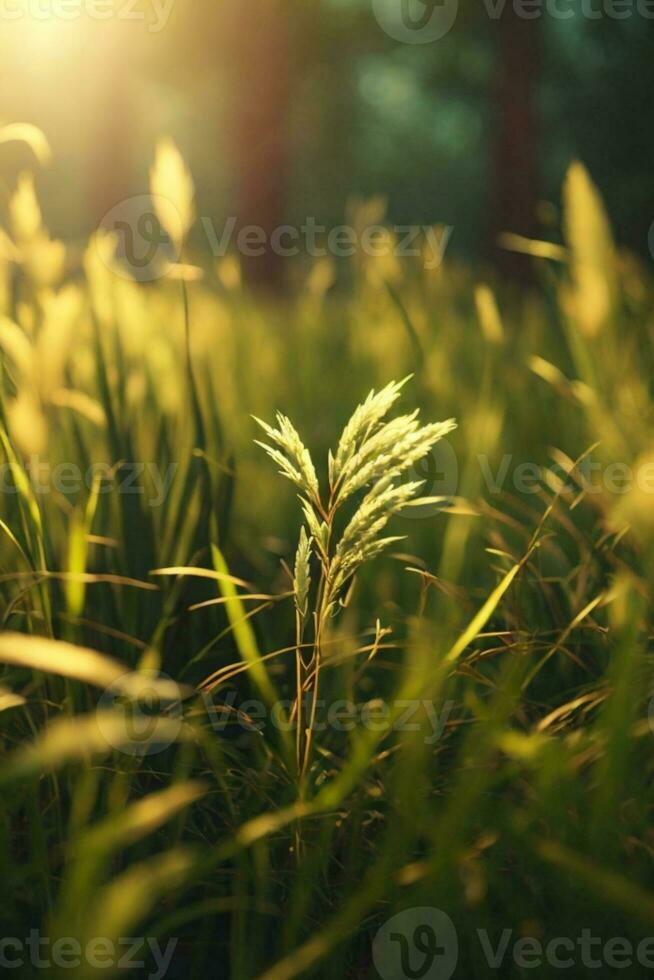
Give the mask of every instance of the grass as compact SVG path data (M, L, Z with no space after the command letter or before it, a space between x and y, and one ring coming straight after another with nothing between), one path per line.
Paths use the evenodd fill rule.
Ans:
M109 240L100 234L78 263L45 229L30 180L24 178L11 206L3 260L0 725L3 751L0 856L2 936L25 939L33 928L50 938L178 940L166 975L244 979L378 977L397 946L387 944L372 962L377 932L395 913L427 906L446 911L460 938L456 978L528 974L513 946L522 937L575 942L574 977L598 976L577 942L584 929L635 944L654 933L651 728L649 717L654 541L652 504L653 285L634 260L614 246L598 192L578 164L571 168L563 194L562 243L506 242L540 255L538 294L519 299L452 264L425 274L418 263L359 257L336 271L325 260L304 269L292 297L273 306L241 288L234 258L212 265L184 243L193 217L191 179L170 143L160 146L154 185L177 205L182 224L169 224L186 262L147 286L116 273ZM284 482L254 442L262 433L251 415L269 421L277 410L277 429L263 422L272 456L297 487ZM602 975L646 976L636 959L625 971L603 955ZM505 961L489 965L479 930L495 950L510 929ZM89 963L64 969L66 977L96 976ZM155 973L156 955L127 975ZM399 421L382 424L397 399Z

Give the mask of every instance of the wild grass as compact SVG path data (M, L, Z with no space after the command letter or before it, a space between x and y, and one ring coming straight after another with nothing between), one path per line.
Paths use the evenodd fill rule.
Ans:
M433 905L448 912L459 933L459 977L490 977L475 931L575 939L586 926L605 939L623 935L636 943L654 930L650 696L654 557L652 438L653 295L650 276L614 245L599 195L581 166L572 167L564 189L562 239L550 244L509 241L537 256L540 291L522 300L452 264L432 272L363 255L339 271L325 261L297 270L298 287L284 306L257 300L241 287L235 258L212 265L185 243L193 215L191 178L170 144L161 145L154 185L186 217L174 228L186 262L147 286L118 273L106 235L99 235L80 256L48 235L30 178L23 178L12 200L0 261L3 479L0 501L0 725L2 736L0 879L3 936L144 937L179 940L168 976L222 976L240 979L375 977L371 948L377 929L400 909ZM149 699L157 706L136 751L124 708ZM329 723L329 708L346 702L359 707L354 725ZM254 443L262 429L267 450L287 483ZM574 976L598 975L578 960ZM523 975L507 960L500 975ZM65 975L96 975L83 964Z
M335 455L329 452L328 469L329 491L324 503L311 456L289 419L278 412L276 429L257 419L270 441L280 448L259 443L280 467L280 473L301 489L300 499L306 523L302 528L295 561L294 590L296 613L296 699L292 713L297 726L296 755L300 781L304 780L311 761L311 742L316 720L320 676L330 622L342 605L345 588L362 566L402 539L398 536L380 537L392 516L417 495L423 485L422 481L397 482L412 466L425 457L439 440L455 427L453 421L420 427L416 412L385 422L385 417L399 396L402 384L392 382L379 392L371 391L364 403L357 408L343 431ZM365 487L366 493L338 539L334 542L337 514L346 501ZM313 552L321 567L312 616L308 613L311 584L310 562ZM313 622L313 644L308 662L304 653L304 630L308 618ZM311 715L305 722L302 709L308 693Z

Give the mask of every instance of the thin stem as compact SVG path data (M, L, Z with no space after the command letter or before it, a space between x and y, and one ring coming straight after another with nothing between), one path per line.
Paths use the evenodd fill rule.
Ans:
M298 773L300 776L302 763L302 747L303 739L302 726L303 722L302 701L302 694L304 683L305 664L301 653L302 637L302 620L299 612L296 608L296 701L297 707L296 750L296 757Z
M312 700L309 721L306 731L304 754L301 772L301 781L304 781L310 764L313 734L317 710L322 654L323 636L331 597L330 578L330 560L329 556L332 532L331 520L329 520L326 547L327 562L321 566L321 574L318 591L317 604L317 610L315 618L315 636L313 656L309 665L313 670Z

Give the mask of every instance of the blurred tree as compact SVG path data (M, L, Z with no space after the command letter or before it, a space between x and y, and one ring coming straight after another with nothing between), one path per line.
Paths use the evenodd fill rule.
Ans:
M534 207L540 198L557 203L566 168L574 156L584 161L604 194L618 238L651 262L647 236L654 216L651 200L654 136L646 124L654 75L652 25L636 5L616 20L598 0L592 19L579 4L542 5L540 19L517 17L513 2L461 0L455 24L445 36L430 44L406 44L391 37L379 23L371 0L313 0L305 5L287 0L223 0L223 4L187 0L174 5L165 30L151 33L146 20L43 20L27 17L8 20L0 34L0 118L40 124L54 145L54 165L40 176L42 206L56 232L66 238L86 235L118 200L147 191L147 176L157 138L169 133L179 145L196 179L199 214L211 217L219 235L228 216L262 228L267 238L281 222L300 223L309 215L328 228L343 222L349 197L387 196L389 222L417 224L443 222L456 228L446 255L476 262L486 257L500 230L540 234ZM278 288L289 262L266 247L262 256L243 257L248 281ZM493 259L511 274L523 277L530 263L493 247ZM557 235L556 209L539 211L549 222L545 235ZM207 238L199 221L194 242L206 248Z
M654 137L647 120L651 117L651 94L654 89L654 25L634 9L632 15L621 21L609 18L590 20L580 16L573 20L548 22L542 90L548 138L542 146L551 193L557 194L564 173L571 159L577 157L585 163L602 192L619 241L652 260L647 248L649 227L654 219L652 200L652 174L654 170Z
M224 22L226 29L228 69L231 85L226 137L229 145L235 186L232 198L238 229L253 226L260 230L260 239L253 232L247 251L260 254L242 254L244 277L251 286L277 291L284 285L284 258L271 244L271 236L287 219L290 154L289 140L290 96L290 45L288 4L283 0L267 0L263 3L252 3L245 0L228 0L224 9Z
M506 231L532 237L537 231L536 213L539 196L539 127L537 109L540 61L540 19L526 19L517 12L513 4L507 3L497 26L497 72L495 98L494 188L493 229L494 245L499 234ZM500 248L496 253L500 269L511 278L529 282L532 274L532 261L526 257Z
M124 200L136 193L132 180L135 151L133 137L139 122L135 118L131 76L121 67L124 61L129 62L132 36L123 24L113 25L102 34L95 32L93 51L93 70L85 100L90 107L93 131L89 146L88 171L91 225L98 228L107 212Z

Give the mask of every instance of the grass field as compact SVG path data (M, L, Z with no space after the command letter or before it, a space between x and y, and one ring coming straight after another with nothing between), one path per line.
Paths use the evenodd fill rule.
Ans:
M358 256L346 263L296 261L294 292L273 303L243 290L235 257L212 262L191 248L154 283L136 283L114 265L112 241L103 233L82 249L51 240L28 177L14 191L1 247L2 491L0 498L0 723L2 735L0 862L1 933L23 945L1 946L5 969L17 975L223 977L241 980L448 977L648 976L654 964L654 914L651 677L654 562L653 291L647 272L614 246L599 194L580 165L573 165L563 189L560 244L506 242L533 253L539 288L517 297L451 262L426 273L420 261ZM382 426L373 410L350 431L351 492L337 513L323 495L304 538L299 491L311 497L313 477L290 429L277 441L301 472L298 490L254 441L270 441L252 416L274 427L276 410L290 418L312 458L320 488L339 486L326 462L349 418L368 395L409 376L387 418L419 412L421 426L456 418L458 427L436 443L437 430L422 430L422 456L403 428L388 431L368 472L357 454ZM190 177L170 146L153 171L153 192L176 205L180 251L192 220ZM421 481L426 503L408 507L402 492L374 507L362 500L375 480ZM334 549L353 512L371 509L337 588ZM387 521L388 546L377 555L374 536ZM35 929L48 941L36 950L24 944Z

